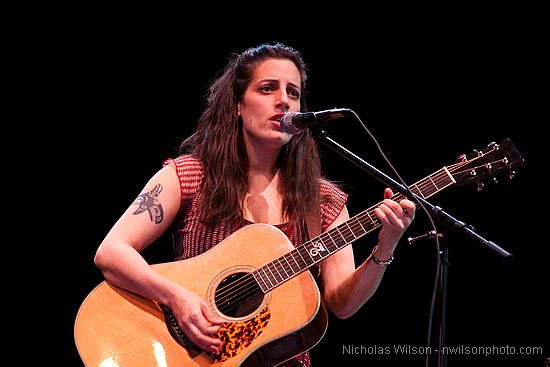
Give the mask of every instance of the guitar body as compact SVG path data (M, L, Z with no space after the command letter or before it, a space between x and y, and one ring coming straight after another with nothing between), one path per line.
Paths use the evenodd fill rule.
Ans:
M326 331L328 319L315 281L309 270L300 273L265 294L260 294L248 300L240 308L224 309L224 291L236 289L230 284L235 279L252 279L251 272L294 249L285 235L275 227L263 224L252 224L241 229L207 252L190 259L152 265L154 270L207 300L215 312L227 321L218 334L225 343L219 355L211 355L195 348L171 321L171 314L159 304L105 282L100 283L86 298L79 309L75 323L75 342L81 358L86 366L114 366L118 367L161 366L273 366L308 350L320 341Z

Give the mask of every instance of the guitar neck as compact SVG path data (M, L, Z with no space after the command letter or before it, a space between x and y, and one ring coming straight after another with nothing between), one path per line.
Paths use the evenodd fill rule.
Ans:
M276 259L253 272L255 278L264 293L268 292L279 285L311 267L360 238L381 226L381 222L374 213L374 209L382 203L381 202L356 215L329 231L325 232L297 247L290 252ZM438 171L410 186L410 190L419 197L427 198L454 184L455 180L447 168L443 167ZM397 201L405 198L404 194L398 193L391 198Z

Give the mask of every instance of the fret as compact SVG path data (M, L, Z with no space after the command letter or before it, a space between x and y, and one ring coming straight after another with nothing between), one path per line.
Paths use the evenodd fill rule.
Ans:
M265 266L261 268L259 268L263 271L264 275L264 280L268 286L269 288L273 288L274 284L272 281L272 279L266 271L266 267Z
M327 247L331 253L337 250L338 248L337 244L334 241L330 235L330 232L326 232L322 234L321 233L321 237L328 237L331 243L331 245L327 246ZM325 241L322 242L325 243Z
M287 267L283 266L285 265L281 263L281 265L285 271L285 272L289 278L290 277L295 273L287 259L285 254L285 256L282 257L285 261L288 266L288 268ZM287 271L287 269L288 269L293 272L290 275Z
M441 169L441 173L440 173L443 177L441 180L441 186L442 186L440 190L441 190L455 183L457 183L456 182L448 170L445 167Z
M262 290L262 292L266 293L269 289L269 288L263 279L259 271L261 268L252 273L255 279L259 285Z
M368 216L370 220L370 221L372 224L376 222L375 221L368 210L364 212L368 215ZM370 227L368 224L367 227Z
M279 274L280 274L282 280L286 280L289 277L287 272L286 271L279 258L273 261L274 266Z
M443 167L442 170L446 175L447 179L448 177L449 183L444 187L447 187L451 185L456 183L456 181L452 174L450 172L447 167Z
M436 190L434 191L430 190L428 186L426 189L427 193L420 190L421 195L425 198L431 196L452 184L456 182L455 181L449 171L444 167L435 173L431 175L426 179L422 180L425 184L428 178Z
M363 236L362 235L367 233L367 231L364 227L361 222L357 217L355 220L356 224L357 222L361 228L363 232L362 234L357 237Z
M441 184L441 172L437 172L437 173L431 176L430 177L432 182L433 182L437 189L437 191L441 190L441 186L437 184Z
M341 237L345 244L345 238L340 232L339 227L341 226L338 226L334 228L334 229L330 231L332 235L333 234L337 234ZM339 240L337 240L334 242L338 244L337 245L340 249L340 245L341 241Z
M345 240L346 243L355 240L356 238L353 234L347 223L344 223L340 226L338 226L340 232Z
M286 260L289 265L290 268L293 272L295 274L299 272L300 268L299 264L298 264L293 256L293 252L295 251L291 251L290 253L284 255L285 260ZM288 261L288 257L290 257L293 261L294 265L293 265ZM296 267L297 270L295 270L295 265Z
M302 256L306 265L306 268L316 263L314 260L311 256L306 246L311 244L311 241L307 241L304 245L300 246L296 249Z
M273 279L276 285L282 281L282 278L275 267L273 263L273 262L270 263L266 265L266 266L270 272L273 276Z
M430 176L428 177L430 181L436 189L436 192L438 190L437 186Z
M300 257L300 258L302 261L303 265L301 265L298 263L300 269L303 269L307 267L307 264L305 260L301 254L297 249L296 249L291 252L293 253L297 253Z
M285 280L285 278L276 266L277 264L275 260L268 264L268 265L271 269L272 273L274 273L276 282L279 283L281 283L284 278Z
M349 240L352 241L353 241L359 237L354 233L353 228L351 225L351 223L354 221L348 221L346 224L346 226L353 237L354 238Z
M276 259L275 261L274 259L275 265L275 266L281 275L283 279L289 278L289 275L285 267L282 263L280 259ZM284 273L284 274L279 270L282 269Z
M325 233L325 235L329 237L331 241L334 245L337 248L335 249L340 249L340 248L339 244L335 241L332 235L334 232L335 234L335 229L333 229Z
M410 187L411 190L414 194L422 196L422 198L426 198L422 192L418 187L417 184L415 184Z

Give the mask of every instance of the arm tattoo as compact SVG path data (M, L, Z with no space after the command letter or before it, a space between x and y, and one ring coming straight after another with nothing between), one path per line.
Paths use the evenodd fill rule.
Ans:
M150 192L144 193L139 195L136 199L133 204L138 205L138 208L133 214L137 215L146 211L148 212L151 220L156 224L162 223L163 217L163 209L160 203L157 198L162 190L162 184L157 184Z

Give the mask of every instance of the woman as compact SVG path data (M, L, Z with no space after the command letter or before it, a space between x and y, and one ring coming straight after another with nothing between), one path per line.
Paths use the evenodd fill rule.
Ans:
M305 111L306 67L298 51L279 43L260 45L233 56L221 75L214 81L209 90L207 107L200 118L195 132L181 144L181 157L166 160L163 167L150 179L139 196L112 228L97 250L95 262L109 282L164 305L172 311L181 330L194 345L210 353L218 353L223 343L216 334L226 320L201 297L152 270L140 253L166 231L172 231L176 259L188 259L205 252L239 229L252 223L267 223L282 229L295 247L306 242L312 229L307 220L310 213L316 213L322 232L329 231L349 219L346 203L347 195L335 185L322 177L316 143L308 129L293 136L280 130L280 119L289 111ZM383 202L374 210L382 225L373 254L356 268L352 247L348 246L320 262L318 280L323 300L328 308L339 318L346 318L354 314L375 292L398 242L414 218L415 206L410 200L393 201L391 189L385 189ZM284 365L310 365L309 353L305 353L286 361Z

